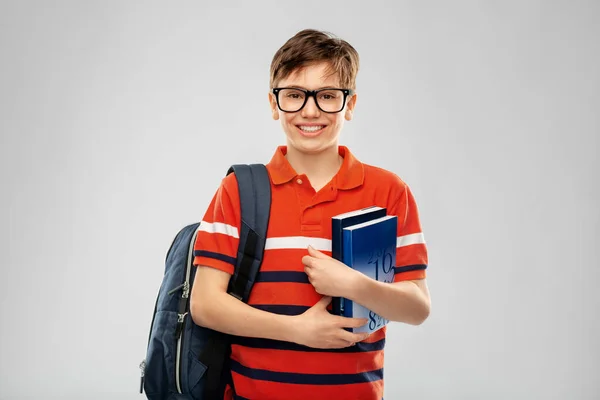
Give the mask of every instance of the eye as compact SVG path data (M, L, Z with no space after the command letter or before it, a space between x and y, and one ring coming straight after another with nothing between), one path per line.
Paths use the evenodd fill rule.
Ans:
M324 100L335 100L338 96L338 94L334 92L322 92L324 93L320 93L319 97Z
M294 100L300 100L304 99L304 94L302 91L291 89L286 89L281 92L282 96L287 99Z

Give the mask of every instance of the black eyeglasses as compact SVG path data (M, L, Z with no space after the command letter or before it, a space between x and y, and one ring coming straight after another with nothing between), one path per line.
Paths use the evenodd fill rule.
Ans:
M325 113L337 113L343 110L346 103L347 98L355 92L351 89L327 88L313 91L297 88L273 88L272 91L276 98L278 107L281 111L290 113L297 112L303 108L307 102L309 97L313 97L318 108Z

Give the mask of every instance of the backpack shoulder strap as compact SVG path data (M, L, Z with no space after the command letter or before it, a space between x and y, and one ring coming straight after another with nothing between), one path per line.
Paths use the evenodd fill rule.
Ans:
M269 176L265 166L261 164L243 165L232 165L226 174L235 173L239 189L241 213L241 227L236 265L229 283L228 293L241 300L247 302L250 292L255 281L261 264L265 247L267 230L271 204L271 190ZM223 399L224 383L231 380L229 371L225 366L228 353L229 340L227 335L215 331L210 336L207 345L199 358L208 367L204 393L204 399Z
M233 296L246 303L262 262L265 245L271 205L271 189L269 175L264 164L237 164L230 167L227 174L235 173L239 189L241 213L241 229L240 233L236 267L230 281L228 292Z

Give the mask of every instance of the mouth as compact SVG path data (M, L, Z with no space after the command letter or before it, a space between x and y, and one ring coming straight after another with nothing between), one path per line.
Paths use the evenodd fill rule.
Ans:
M327 125L313 125L315 124L308 125L302 124L304 125L296 125L296 127L300 133L302 135L308 137L314 137L319 135L323 131L326 126Z

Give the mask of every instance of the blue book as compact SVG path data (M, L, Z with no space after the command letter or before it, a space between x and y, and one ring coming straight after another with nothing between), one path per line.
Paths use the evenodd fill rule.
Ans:
M394 282L394 268L396 264L397 229L397 216L391 215L343 228L343 248L342 261L347 265L375 280L382 282L390 283ZM364 318L368 320L367 324L359 328L347 329L353 332L374 332L386 325L389 321L363 306L348 299L344 299L343 311L342 315L347 317Z
M332 258L342 261L343 247L343 228L354 225L385 216L387 212L386 208L384 208L377 206L371 206L361 209L355 210L341 214L332 217ZM344 299L339 297L332 297L332 314L339 315L343 315L344 311Z

